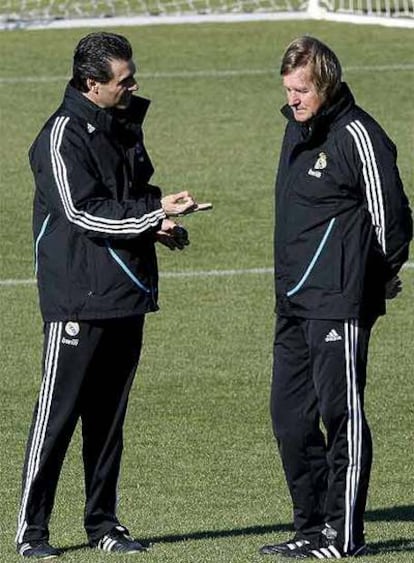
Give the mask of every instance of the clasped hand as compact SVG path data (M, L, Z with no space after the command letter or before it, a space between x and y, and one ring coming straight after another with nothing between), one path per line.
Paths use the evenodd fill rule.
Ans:
M188 234L184 228L167 218L162 221L160 230L155 234L158 241L172 250L178 249L181 250L189 244ZM176 194L171 194L166 196L161 199L161 204L164 211L168 217L173 217L186 214L196 207L195 201L188 191L183 191Z
M173 221L169 219L163 219L160 230L156 232L156 237L159 242L166 246L171 250L177 249L182 250L186 246L190 244L187 231L182 226L178 225Z

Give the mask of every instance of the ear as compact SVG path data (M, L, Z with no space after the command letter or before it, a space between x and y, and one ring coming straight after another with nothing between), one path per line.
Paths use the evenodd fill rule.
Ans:
M91 92L95 94L98 92L98 83L95 79L89 78L87 78L86 83L86 84L88 88L88 92Z

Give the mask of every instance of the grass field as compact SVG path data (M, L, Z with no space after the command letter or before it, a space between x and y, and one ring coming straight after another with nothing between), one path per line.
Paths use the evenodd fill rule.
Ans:
M268 401L273 325L273 281L270 273L248 271L272 267L273 182L284 123L278 111L284 100L277 71L283 49L294 36L311 32L336 49L358 102L378 118L399 148L399 167L412 203L414 198L412 82L414 70L412 31L314 22L300 22L167 26L119 29L132 40L139 69L140 94L153 100L146 124L146 142L157 171L154 180L168 192L187 187L202 201L213 201L214 212L185 218L193 244L181 254L159 250L160 269L165 275L161 279L161 312L148 317L143 357L131 397L125 432L125 450L120 490L120 517L136 536L154 542L154 550L138 557L150 563L235 563L264 561L256 551L261 544L290 537L291 507L269 425ZM27 431L39 385L42 337L35 285L18 281L33 279L31 228L32 182L27 162L27 149L44 120L58 105L70 70L73 47L86 30L0 32L1 190L1 419L1 466L0 563L19 561L13 543L20 489L20 473ZM367 560L373 563L408 563L414 560L413 336L414 268L403 270L404 293L389 306L389 315L379 321L373 334L366 407L373 431L375 455L365 530L373 552ZM97 554L87 548L82 527L83 487L79 438L76 434L64 466L51 525L51 542L66 549L63 562L132 561L128 558Z

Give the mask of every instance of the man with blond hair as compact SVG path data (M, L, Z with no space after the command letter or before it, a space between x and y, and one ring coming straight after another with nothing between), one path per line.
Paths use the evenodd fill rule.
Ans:
M272 422L293 504L294 537L287 541L262 547L260 553L295 558L335 559L366 554L363 520L372 460L372 440L364 409L364 394L370 333L377 317L385 313L385 298L394 298L401 289L398 272L408 257L408 249L412 234L412 218L397 168L395 146L377 122L356 104L349 88L342 80L341 66L337 57L329 47L313 37L303 36L292 42L282 58L281 73L288 104L281 110L288 121L282 147L276 183L275 269L277 310L271 402Z

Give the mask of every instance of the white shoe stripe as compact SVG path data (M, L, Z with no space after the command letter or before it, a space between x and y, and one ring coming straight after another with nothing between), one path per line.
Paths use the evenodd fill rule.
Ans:
M30 548L30 544L29 543L25 543L20 546L19 553L21 555L23 555L25 551L26 551Z
M330 545L328 548L333 554L335 558L340 559L342 558L342 556L340 552L338 550L334 545Z
M311 552L315 557L319 559L323 559L325 557L317 550L311 550Z
M297 545L296 546L296 542L294 543L288 543L287 546L290 550L292 550L296 549Z
M110 552L112 552L114 547L115 547L118 542L117 540L112 538L108 535L104 535L99 542L97 546L97 548L103 551Z
M145 548L140 548L140 545L138 541L134 539L126 533L124 533L119 537L112 537L110 533L103 536L98 542L95 549L108 552L113 552L117 550L127 553L137 553L141 551L145 550Z
M116 540L112 540L108 546L108 551L112 551L112 550L117 543L117 541Z
M108 536L104 536L104 537L102 541L103 550L106 551L110 552L116 541L111 538Z
M105 536L102 541L102 549L105 551L107 551L108 542L111 540L106 536Z

